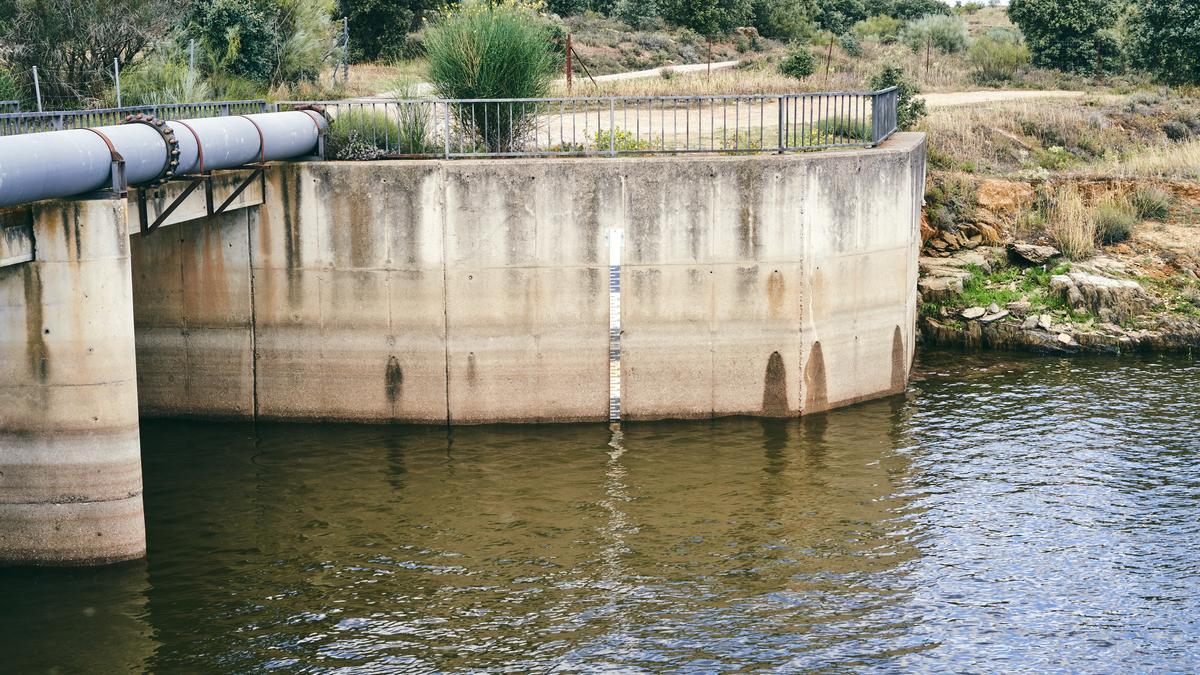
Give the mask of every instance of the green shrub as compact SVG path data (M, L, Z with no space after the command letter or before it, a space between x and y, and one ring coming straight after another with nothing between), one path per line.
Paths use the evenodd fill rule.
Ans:
M349 110L333 119L330 124L326 139L326 151L336 160L367 160L378 159L386 156L390 145L393 149L401 135L398 125L384 112L365 110Z
M424 42L430 78L439 97L454 99L499 98L532 98L545 97L560 61L554 51L546 21L529 5L513 1L491 4L485 0L468 0L448 12L426 31ZM454 107L455 117L461 131L481 142L490 152L501 152L517 149L532 130L538 107L531 105L514 106L463 104Z
M897 41L904 24L901 20L885 15L876 15L855 24L853 30L861 39L877 41L881 44L891 44Z
M213 87L195 70L189 70L187 62L170 53L160 53L145 59L122 73L122 104L127 105L150 105L210 101L214 99ZM110 96L115 105L115 90Z
M617 128L612 132L605 130L597 131L593 139L595 149L600 152L608 152L614 149L619 152L629 152L655 150L658 146L652 141L638 138L633 132Z
M849 56L854 58L861 57L863 53L863 49L860 39L853 32L849 32L839 37L839 43L844 52Z
M0 100L9 101L21 101L24 97L23 93L17 82L16 78L8 71L0 66Z
M1186 140L1191 134L1191 128L1184 122L1177 120L1168 120L1162 124L1163 131L1170 140L1175 141L1179 141Z
M271 28L268 16L248 0L212 0L193 4L184 24L186 37L196 39L202 53L201 64L208 73L219 72L253 81L265 85L270 83L275 70L272 55L279 37Z
M1045 149L1038 149L1034 151L1034 158L1038 166L1049 171L1060 171L1066 169L1075 163L1075 157L1067 150L1060 146L1052 146Z
M975 14L985 6L980 2L968 2L957 7L962 13L969 14Z
M959 17L940 15L930 15L909 22L902 31L900 39L915 52L923 51L928 45L946 54L962 52L966 47L969 39L966 25Z
M613 6L613 16L619 19L634 28L643 29L652 27L659 19L661 9L659 0L617 0Z
M971 78L982 84L992 84L1010 82L1016 79L1020 71L1030 63L1030 54L1028 48L1023 44L985 36L975 40L971 45L968 54L968 60L972 67Z
M813 74L816 68L816 58L810 50L802 48L792 51L780 64L779 69L782 74L801 80Z
M839 116L821 120L816 126L818 138L823 139L821 143L867 142L872 140L872 130L868 123L855 120L845 117Z
M1099 202L1092 211L1096 226L1097 234L1102 244L1109 245L1125 241L1132 236L1133 230L1139 219L1136 209L1125 198L1111 196Z
M1154 220L1161 221L1168 217L1174 202L1174 197L1168 192L1158 187L1147 187L1138 189L1130 195L1130 202L1136 211L1138 217L1144 220Z
M898 127L902 130L911 129L923 117L928 113L924 99L919 97L920 90L915 83L907 77L900 66L888 64L884 66L870 78L868 85L870 89L877 91L894 86L898 88L898 100L897 111Z

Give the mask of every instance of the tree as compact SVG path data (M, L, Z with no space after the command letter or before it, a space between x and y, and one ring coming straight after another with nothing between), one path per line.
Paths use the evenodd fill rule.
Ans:
M332 25L330 16L333 6L328 0L207 0L194 3L184 23L185 36L198 42L207 58L205 68L210 75L230 75L264 86L314 79L332 48Z
M660 11L660 4L658 0L618 0L614 3L612 12L615 17L635 28L643 28L651 26L659 19Z
M6 49L0 51L13 72L26 76L34 66L38 66L43 96L54 105L67 104L89 98L98 98L110 83L114 58L122 64L131 63L153 44L168 35L184 6L186 0L0 0L0 42Z
M1153 73L1168 84L1200 84L1200 4L1192 0L1142 0L1131 15L1129 25L1132 57L1135 64Z
M816 22L819 27L839 35L846 33L852 28L854 24L868 17L866 6L862 0L817 0Z
M814 25L813 20L817 13L817 0L752 0L752 25L765 37L783 40L795 40L811 35Z
M665 17L673 24L693 30L706 38L708 44L709 60L711 64L712 43L715 38L729 33L746 22L751 15L750 0L668 0L665 9Z
M422 16L437 9L440 3L435 0L341 0L339 5L340 15L348 18L351 37L351 58L354 62L397 58L401 56L406 34L416 29Z
M1073 72L1095 72L1104 70L1104 51L1107 45L1101 31L1112 27L1116 20L1118 7L1114 0L1012 0L1008 9L1009 18L1020 27L1032 52L1033 63L1038 66Z

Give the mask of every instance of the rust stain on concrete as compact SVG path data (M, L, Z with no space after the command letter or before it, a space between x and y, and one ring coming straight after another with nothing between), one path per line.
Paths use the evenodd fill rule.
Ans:
M42 294L42 286L39 272L35 264L23 265L26 318L26 346L28 365L30 374L37 377L40 382L45 382L49 374L48 356L45 339Z
M768 311L770 318L775 319L784 317L783 306L785 294L785 282L782 273L778 270L773 270L768 277L767 287L768 305Z
M821 345L819 341L814 343L810 351L808 362L805 367L804 380L805 403L803 409L805 413L825 411L828 407L826 372Z

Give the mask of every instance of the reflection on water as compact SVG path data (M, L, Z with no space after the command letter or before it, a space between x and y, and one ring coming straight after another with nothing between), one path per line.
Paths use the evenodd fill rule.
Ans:
M282 670L647 670L798 669L1113 670L1116 663L1148 669L1196 670L1199 605L1200 404L1192 392L1200 372L1195 360L1033 360L927 354L909 394L798 421L733 420L629 425L615 432L601 425L446 429L146 422L143 429L149 560L104 570L0 570L0 647L11 670L213 671Z

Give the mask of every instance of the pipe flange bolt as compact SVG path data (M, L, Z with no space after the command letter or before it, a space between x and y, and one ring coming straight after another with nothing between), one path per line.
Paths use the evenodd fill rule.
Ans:
M163 169L157 177L141 185L141 187L159 187L173 179L179 164L180 153L178 140L175 135L174 130L163 121L148 113L136 113L125 117L121 124L142 124L150 127L160 134L168 149Z

